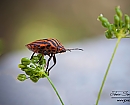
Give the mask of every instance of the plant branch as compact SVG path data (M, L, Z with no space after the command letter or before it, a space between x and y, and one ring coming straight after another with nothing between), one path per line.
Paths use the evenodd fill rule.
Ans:
M64 105L64 104L59 94L51 80L47 75L45 72L43 72L46 77L54 90L56 93L62 105Z
M109 70L113 60L115 54L118 46L122 37L118 37L118 39L116 43L116 45L114 49L114 51L111 58L109 63L105 74L100 88L96 102L96 105L98 105L98 103L100 99L103 88L108 74Z

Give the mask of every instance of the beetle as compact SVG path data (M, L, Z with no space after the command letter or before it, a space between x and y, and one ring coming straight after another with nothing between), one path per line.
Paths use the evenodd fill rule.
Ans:
M37 40L26 45L25 45L28 49L32 51L33 53L30 59L30 61L33 57L35 53L39 53L43 55L48 55L49 57L49 58L46 65L46 71L48 74L49 76L49 71L54 67L56 63L56 59L55 54L62 53L67 52L65 51L78 50L82 50L83 52L83 49L76 48L74 49L66 49L57 39L51 38L47 38L49 39L43 39ZM49 63L52 58L53 58L53 60L54 64L49 68ZM40 61L42 57L41 55L41 58L38 60Z

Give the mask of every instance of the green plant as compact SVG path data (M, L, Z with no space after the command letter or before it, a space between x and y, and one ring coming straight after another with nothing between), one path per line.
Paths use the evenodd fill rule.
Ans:
M32 56L34 57L30 60L29 58L25 57L21 59L21 64L18 65L18 66L21 70L25 72L25 74L19 74L17 78L19 81L26 81L24 80L28 79L32 80L34 83L38 82L39 79L43 78L47 78L47 79L53 88L57 95L62 105L64 105L64 104L59 94L58 93L58 92L55 87L51 80L48 76L47 72L45 70L46 60L43 58L45 57L41 55L43 54L39 54L36 56ZM40 60L39 62L40 57L42 59ZM42 58L41 57L42 56Z
M106 32L105 30L105 34L106 38L110 39L114 39L117 38L116 46L115 47L111 58L109 63L105 74L100 88L96 102L96 105L98 105L98 103L100 99L103 88L104 85L109 71L111 65L115 54L118 46L120 42L121 39L124 38L130 38L130 17L126 14L125 13L124 20L122 19L123 17L122 11L121 11L119 6L115 8L116 14L114 16L114 23L112 24L110 24L107 18L106 18L101 14L98 18L98 19L102 24L103 27L107 28Z

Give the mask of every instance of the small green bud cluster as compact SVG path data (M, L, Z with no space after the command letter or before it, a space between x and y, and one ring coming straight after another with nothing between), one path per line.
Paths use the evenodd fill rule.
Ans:
M19 74L17 78L19 81L23 81L29 78L34 82L37 82L40 78L44 78L45 77L44 73L45 75L45 69L46 61L43 56L42 59L41 56L43 55L41 54L36 55L38 56L33 56L33 57L30 61L30 59L25 57L21 59L21 64L18 65L18 66L21 70L25 72L25 74ZM41 60L39 62L40 57L41 59Z
M115 8L116 14L114 16L114 23L112 24L110 24L107 18L106 18L101 14L98 18L98 20L102 22L102 26L108 29L105 31L106 38L107 37L109 39L118 38L119 37L126 38L130 36L128 36L130 33L130 17L129 16L125 14L124 19L123 21L122 17L123 17L122 11L121 11L119 6Z

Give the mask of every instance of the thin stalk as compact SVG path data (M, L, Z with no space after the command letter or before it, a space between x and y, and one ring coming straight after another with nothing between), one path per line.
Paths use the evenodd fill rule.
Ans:
M62 105L64 105L64 104L59 94L51 80L47 75L45 72L43 72L46 77L53 88L57 95Z
M116 43L116 47L115 45L114 51L112 55L109 63L105 74L100 88L96 102L96 105L98 105L98 103L100 99L103 88L108 74L109 70L113 60L115 54L118 46L122 37L118 37L118 39Z

